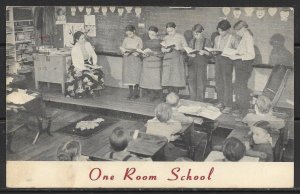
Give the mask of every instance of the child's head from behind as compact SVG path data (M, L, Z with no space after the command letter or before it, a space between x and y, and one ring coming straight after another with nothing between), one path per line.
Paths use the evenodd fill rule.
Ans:
M179 96L173 92L172 92L166 96L166 103L167 103L173 107L176 107L178 105L179 101Z
M172 118L172 109L170 105L166 103L161 103L160 105L159 103L155 109L155 115L156 117L159 121L164 123L168 121Z
M113 131L110 137L109 138L110 144L113 150L116 151L122 151L127 148L128 142L128 136L127 131L126 131L121 127L116 127Z
M252 135L253 140L255 144L264 144L270 142L271 135L270 134L271 129L270 127L270 123L267 121L258 121L251 127Z
M272 105L271 100L267 97L262 95L260 96L259 96L257 100L255 105L255 109L256 113L265 114L269 113L271 109Z
M74 161L78 160L78 158L81 154L81 146L80 142L76 141L69 141L64 143L63 143L58 147L57 152L57 159L60 161Z
M246 146L238 139L234 137L229 137L231 138L226 139L223 145L223 147L222 149L224 157L229 161L238 161L243 158L246 152Z

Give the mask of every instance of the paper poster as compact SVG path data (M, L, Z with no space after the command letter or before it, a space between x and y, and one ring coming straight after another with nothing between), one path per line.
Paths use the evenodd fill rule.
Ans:
M85 32L84 23L66 23L64 26L64 45L67 47L73 47L73 43L74 43L73 37L74 33L78 31Z
M56 20L56 24L65 24L66 22L66 7L55 7L55 14Z
M84 21L85 25L96 25L95 19L95 15L84 15Z
M85 25L85 32L86 32L88 36L92 37L96 37L96 26L94 25Z

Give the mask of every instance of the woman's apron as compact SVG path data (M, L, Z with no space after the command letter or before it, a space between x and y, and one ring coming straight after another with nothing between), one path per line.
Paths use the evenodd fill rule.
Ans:
M184 57L180 50L178 51L174 49L169 53L165 53L163 60L162 71L162 86L182 87L186 87L185 67L184 62Z
M140 79L142 63L140 57L137 57L132 54L123 57L123 69L122 74L123 80L123 84L128 85L133 85L138 84L140 83Z
M141 76L140 87L148 89L161 89L161 72L162 60L160 57L154 56L150 56L145 58L144 57L142 71Z

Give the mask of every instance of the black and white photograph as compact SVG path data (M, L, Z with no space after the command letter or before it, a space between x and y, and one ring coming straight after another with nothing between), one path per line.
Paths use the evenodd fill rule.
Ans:
M6 158L7 162L37 161L41 162L54 161L62 164L66 161L85 162L109 163L119 161L129 163L138 161L142 164L169 162L192 165L233 163L237 165L241 162L252 163L294 163L294 9L290 7L178 7L136 6L102 6L97 6L6 6ZM173 168L167 180L180 176ZM219 171L211 169L207 178L209 180ZM93 180L94 173L92 169L89 179ZM124 178L131 173L126 171Z

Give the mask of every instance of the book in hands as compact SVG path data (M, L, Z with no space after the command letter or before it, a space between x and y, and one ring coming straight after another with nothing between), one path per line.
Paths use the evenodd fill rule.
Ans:
M222 53L222 56L227 57L233 60L241 59L241 57L237 54L237 50L236 49L226 48L225 48Z
M219 50L214 48L204 47L204 50L207 51L212 54L220 54L223 53Z
M184 47L184 49L187 53L187 54L191 55L189 54L196 54L200 51L196 50L195 50L189 47Z
M167 49L171 48L175 48L177 46L174 44L166 44L163 42L160 43L163 48Z
M129 53L129 54L133 53L137 51L137 49L131 49L120 47L121 52L125 54L125 53Z
M101 66L98 66L86 64L86 67L93 69L101 69Z
M153 51L151 49L147 48L143 50L141 49L136 49L136 52L146 55L149 55L153 53Z

